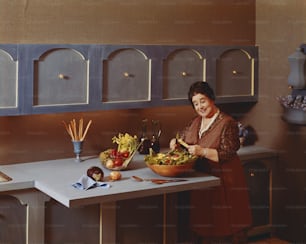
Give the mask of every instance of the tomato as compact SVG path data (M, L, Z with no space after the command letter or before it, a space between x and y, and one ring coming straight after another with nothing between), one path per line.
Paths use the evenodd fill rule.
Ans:
M116 157L118 158L115 158L114 162L114 166L117 167L118 167L122 166L123 162L123 159L120 157Z
M116 157L118 153L117 149L112 149L110 154L112 158L115 158Z
M128 158L130 154L129 151L124 151L126 152L122 152L121 155L122 157L127 158Z

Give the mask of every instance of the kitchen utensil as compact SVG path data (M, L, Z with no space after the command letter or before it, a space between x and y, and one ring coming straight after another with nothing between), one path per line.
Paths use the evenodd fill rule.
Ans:
M176 141L181 145L187 149L188 149L189 145L185 142L183 140L181 137L181 135L180 137L178 132L176 135Z
M139 182L146 181L151 181L153 183L157 184L161 184L175 182L179 182L188 181L185 179L162 179L156 178L148 179L144 179L140 177L136 176L132 176L133 179Z

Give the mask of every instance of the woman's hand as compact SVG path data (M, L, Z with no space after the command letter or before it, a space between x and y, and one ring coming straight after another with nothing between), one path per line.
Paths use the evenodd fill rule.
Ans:
M219 159L217 150L212 148L205 148L198 145L189 145L188 150L189 153L193 155L209 159L211 161L215 162L219 162Z
M169 146L170 150L173 150L177 148L177 142L176 138L174 138L170 140Z
M202 155L203 148L201 146L197 145L189 145L188 150L189 153L196 156L202 156L201 153Z
M207 148L204 148L198 145L189 145L188 150L189 153L196 156L202 157L206 157L207 155Z

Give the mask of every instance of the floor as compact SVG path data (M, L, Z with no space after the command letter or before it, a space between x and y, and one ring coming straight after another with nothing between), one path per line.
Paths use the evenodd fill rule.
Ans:
M251 241L247 243L251 244L288 244L289 242L275 238L271 237L273 238L259 239L261 240Z

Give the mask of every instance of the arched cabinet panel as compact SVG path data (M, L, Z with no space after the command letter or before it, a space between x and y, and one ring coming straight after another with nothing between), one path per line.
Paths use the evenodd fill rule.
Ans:
M27 63L22 70L22 77L24 80L26 93L25 108L25 113L47 113L56 112L79 111L89 108L90 98L89 60L88 53L89 46L83 45L36 45L21 45L20 60Z
M33 105L36 106L64 105L77 104L88 104L88 87L89 83L88 76L88 62L83 55L74 49L67 48L51 49L40 56L38 60L34 64L34 88Z
M182 99L186 100L188 90L191 84L197 81L206 81L205 72L205 60L201 54L197 51L193 49L186 48L182 49L178 49L171 52L163 62L163 100Z
M17 46L6 46L0 45L0 114L18 114L20 109L19 104L20 94L19 90L22 86L19 86L18 66L17 53Z
M246 50L238 48L224 50L216 60L216 79L215 90L216 96L218 101L232 101L237 102L247 100L256 100L257 92L257 86L255 80L256 79L255 72L255 58L251 53Z
M109 55L107 59L103 61L103 71L102 90L103 88L102 101L105 103L128 102L151 101L151 61L146 54L139 50L134 48L125 48L123 49L116 50Z

